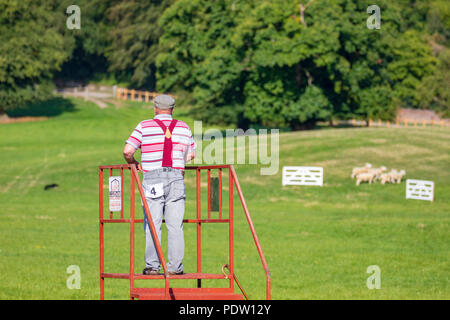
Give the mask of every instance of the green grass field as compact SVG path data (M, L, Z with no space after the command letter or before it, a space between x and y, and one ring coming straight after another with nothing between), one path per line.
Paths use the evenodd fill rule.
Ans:
M259 166L237 165L236 170L272 275L272 299L449 299L450 217L450 128L366 128L324 129L280 134L280 171L274 176L259 176ZM0 124L0 158L2 165L0 172L0 299L99 299L98 165L121 164L123 143L139 121L152 117L152 109L138 103L130 103L101 110L93 104L69 99L70 107L44 121L22 123ZM236 275L252 299L265 299L264 273L245 218L235 194L235 259ZM405 181L398 185L365 184L358 187L350 177L352 167L366 163L406 170L408 178L435 181L435 202L405 200ZM105 226L105 272L129 272L129 226L115 224ZM227 230L225 225L212 224L202 226L203 272L219 273L221 266L227 262ZM315 165L324 167L325 183L323 187L281 186L281 168L286 165ZM186 254L184 264L186 272L196 272L195 226L185 224ZM125 299L129 297L128 280L105 280L106 299ZM69 290L65 284L69 274L65 271L69 265L79 265L81 272L81 290ZM368 290L366 268L377 264L381 270L381 290ZM144 241L142 225L136 225L136 273L144 267L143 251ZM194 179L189 174L186 178L187 192L187 217L195 217ZM183 110L178 110L175 116L192 126L194 120ZM138 286L161 286L163 282L137 281ZM225 281L204 281L205 286L227 286ZM174 286L195 286L192 280L178 280ZM44 192L44 185L57 183L60 187ZM137 217L141 217L140 202L136 200ZM163 226L163 249L167 248L165 231Z

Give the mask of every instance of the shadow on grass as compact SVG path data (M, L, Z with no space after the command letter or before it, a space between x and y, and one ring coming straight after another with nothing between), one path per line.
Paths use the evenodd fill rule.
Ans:
M60 97L56 97L45 101L35 103L31 103L6 112L8 117L12 118L23 117L50 117L57 116L65 112L75 112L75 106L70 100Z
M339 129L358 128L367 128L367 126L365 125L356 125L350 124L343 123L339 124L335 124L332 126L331 126L328 124L317 124L314 128L314 130L334 129Z

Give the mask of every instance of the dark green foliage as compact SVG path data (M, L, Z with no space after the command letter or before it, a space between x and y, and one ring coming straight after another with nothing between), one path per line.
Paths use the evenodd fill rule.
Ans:
M162 31L158 24L158 20L165 8L171 4L173 0L154 0L150 1L136 0L127 1L111 0L79 0L75 3L80 6L82 13L82 27L68 35L74 37L76 46L71 59L65 63L61 72L56 75L58 78L89 81L103 78L116 80L136 89L154 90L155 84L155 60L158 53L158 40ZM59 3L59 11L65 12L65 9L74 1L65 0Z
M161 20L165 32L160 40L161 52L157 58L158 74L158 88L163 91L179 91L191 92L190 98L201 119L212 122L239 123L239 119L245 118L247 122L269 126L300 128L312 127L317 120L329 120L333 117L346 118L350 117L392 119L395 115L396 107L405 105L415 107L421 102L417 91L423 78L432 74L436 62L429 47L415 30L404 31L408 24L417 25L412 17L411 22L402 17L402 9L410 4L379 1L382 12L382 30L367 29L366 22L369 16L366 11L368 5L365 1L335 0L312 1L304 12L304 17L300 15L298 2L287 0L230 1L180 0L167 10Z
M70 38L74 42L74 46L73 50L69 51L71 55L70 59L65 62L61 68L61 71L55 74L55 78L59 80L73 80L81 82L87 82L93 79L107 77L109 63L104 54L110 43L108 36L113 26L111 22L107 20L107 12L108 8L118 2L117 0L79 0L75 1L69 0L51 0L55 2L54 14L64 13L63 17L57 22L62 26L62 30L65 38ZM66 28L66 21L69 16L66 12L67 8L72 4L79 5L81 12L81 28L70 30Z
M223 1L210 2L194 0L189 2L179 0L166 11L160 21L160 26L164 28L164 34L160 40L161 51L158 56L157 61L158 89L162 91L170 91L182 89L190 94L190 98L194 99L196 109L200 115L212 122L227 122L236 123L243 110L240 106L243 89L242 73L245 66L241 62L244 52L241 52L231 44L230 34L232 34L234 25L232 8Z
M450 39L450 3L446 0L437 0L433 1L430 1L427 13L426 24L427 22L427 31L431 34L436 35L439 41L440 42L448 46Z
M48 1L34 0L0 0L0 114L6 111L29 102L46 99L51 96L53 86L51 80L54 71L59 69L62 63L68 56L70 52L70 41L66 41L58 29L57 20L59 16L52 14L52 8Z
M424 78L422 86L419 89L418 95L421 97L420 104L421 108L430 108L430 107L446 118L450 118L450 49L445 49L439 53L438 58L439 62L435 73Z
M400 37L390 39L391 43L389 52L391 59L387 67L388 76L393 86L395 98L398 106L405 107L418 107L420 103L421 98L417 91L422 84L422 79L427 76L433 74L435 70L436 60L432 55L431 49L418 33L410 29Z
M448 49L450 22L450 3L445 0L380 0L376 3L381 9L381 29L370 29L365 25L370 15L366 10L373 2L360 0L130 0L38 0L10 1L0 0L0 112L34 101L48 99L53 89L52 80L105 81L122 84L131 88L171 92L177 95L179 105L191 105L194 116L208 122L233 124L241 127L260 126L298 129L314 127L317 121L329 121L335 118L394 119L398 107L431 108L448 115ZM68 30L66 9L71 3L81 7L81 30Z
M131 86L135 88L143 88L152 91L155 87L155 62L158 51L158 41L163 28L158 26L158 20L162 13L174 0L154 0L150 1L134 0L129 1L118 1L107 10L107 18L110 24L114 26L110 31L108 35L109 44L106 49L105 54L110 65L108 70L117 74L117 78L130 82Z

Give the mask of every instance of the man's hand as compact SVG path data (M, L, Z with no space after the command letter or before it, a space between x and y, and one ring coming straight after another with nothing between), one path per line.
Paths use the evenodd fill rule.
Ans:
M143 171L142 167L140 163L136 161L137 162L135 162L138 173L140 171L144 172Z
M195 151L192 152L191 151L188 155L187 152L185 158L185 163L189 162L190 161L195 158Z
M136 148L129 144L126 144L124 148L123 153L124 158L128 164L135 164L137 168L138 171L143 171L141 166L138 161L137 162L134 158L134 155L137 150Z

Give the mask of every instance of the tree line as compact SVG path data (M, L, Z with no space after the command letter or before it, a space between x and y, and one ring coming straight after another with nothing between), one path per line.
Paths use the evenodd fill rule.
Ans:
M445 0L377 0L381 16L379 29L367 28L369 1L355 0L126 0L0 0L0 114L22 105L51 97L55 80L98 81L125 85L132 88L176 93L180 104L191 105L194 116L210 123L234 124L242 127L257 126L299 129L312 127L319 121L354 118L392 120L400 107L434 109L444 116L450 116L450 72L450 52L448 48L450 33L450 3ZM80 7L81 29L68 29L66 8L74 4Z

